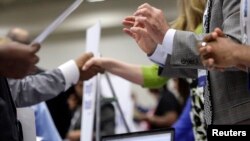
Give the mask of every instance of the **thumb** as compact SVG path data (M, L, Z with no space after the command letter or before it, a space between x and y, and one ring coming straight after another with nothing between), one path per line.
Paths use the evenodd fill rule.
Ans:
M31 45L31 51L34 53L38 52L40 50L41 46L40 44L36 43L35 43Z
M217 33L219 37L224 37L225 35L221 29L219 28L215 28L214 32L216 32Z
M90 59L83 65L82 70L85 71L89 69L90 67L95 66L101 67L102 66L100 60L99 62L97 58L92 58Z
M91 60L89 60L83 65L82 70L84 71L88 70L90 67L91 65L92 67L92 63L93 64Z
M87 61L93 57L94 57L94 54L91 52L86 52L88 53L84 53L82 57L82 61L83 65L82 63L83 66Z

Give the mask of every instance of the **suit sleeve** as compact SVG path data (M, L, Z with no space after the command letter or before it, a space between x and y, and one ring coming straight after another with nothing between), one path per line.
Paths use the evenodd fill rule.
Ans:
M8 79L9 84L12 94L12 96L17 107L23 107L33 105L43 101L49 100L49 99L53 98L65 90L65 81L64 77L62 73L59 69L55 69L51 71L46 71L46 72L35 75L31 75L26 77L23 79Z

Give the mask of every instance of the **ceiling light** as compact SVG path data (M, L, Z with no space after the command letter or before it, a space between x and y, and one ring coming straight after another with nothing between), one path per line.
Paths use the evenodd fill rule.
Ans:
M106 0L86 0L89 2L99 2L104 1Z

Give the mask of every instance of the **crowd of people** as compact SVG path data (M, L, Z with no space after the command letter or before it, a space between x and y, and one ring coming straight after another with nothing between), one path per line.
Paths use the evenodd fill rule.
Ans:
M0 132L0 140L7 141L23 141L22 126L17 117L16 108L32 106L36 111L36 118L46 113L48 118L42 120L53 124L42 124L36 123L37 135L52 141L66 139L73 141L80 141L81 117L82 82L91 78L97 74L106 71L119 76L143 87L149 88L156 98L158 103L152 114L136 106L134 118L137 121L146 121L148 126L147 130L174 127L175 131L175 141L207 141L207 125L227 125L250 124L250 98L248 69L250 62L248 43L244 30L243 23L247 22L241 13L248 3L243 0L178 0L179 16L171 23L167 21L162 9L157 8L147 3L138 6L133 15L129 15L123 20L124 32L131 37L154 64L149 66L131 64L111 58L95 58L92 53L84 53L75 59L67 62L52 70L42 70L36 66L39 60L37 53L41 46L35 43L31 45L28 31L18 28L11 29L7 36L0 39ZM57 121L51 118L52 113L44 102L42 107L36 104L49 100L61 95L68 91L69 95L63 99L68 102L68 109L72 111L71 119L68 123L67 132L62 133L58 127L52 123ZM101 112L103 119L101 125L102 135L110 135L115 133L114 108L112 104L104 102L101 107ZM170 80L174 82L174 86L168 88Z

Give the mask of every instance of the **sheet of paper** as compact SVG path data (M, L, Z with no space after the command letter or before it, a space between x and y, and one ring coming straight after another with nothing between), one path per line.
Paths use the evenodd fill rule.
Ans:
M96 105L96 97L98 86L99 77L96 76L90 79L91 80L84 81L83 95L82 110L81 129L81 141L92 141L93 139L93 133L94 117ZM95 56L99 54L99 48L100 36L101 28L100 23L98 23L88 29L87 31L86 48L86 52L91 52L95 54Z
M35 141L36 139L36 134L35 121L35 117L33 109L29 107L25 108L17 108L17 117L20 122L21 122L22 126L24 141Z
M99 47L101 32L101 27L100 22L97 22L97 23L88 29L87 28L86 41L86 52L92 52L95 56L96 57L100 56L99 55Z
M66 19L70 14L78 8L83 1L84 0L76 0L73 4L68 7L64 12L49 25L45 30L32 41L32 43L39 43L41 44L47 37L49 35Z

